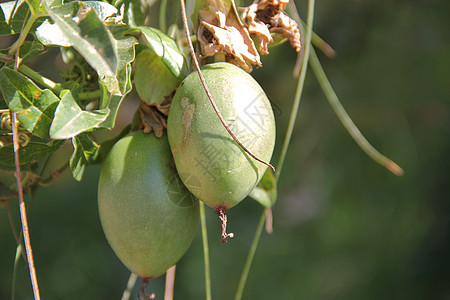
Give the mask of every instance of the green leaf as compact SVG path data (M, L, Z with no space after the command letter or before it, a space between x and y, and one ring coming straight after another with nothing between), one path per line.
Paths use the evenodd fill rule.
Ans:
M127 24L131 26L139 26L144 25L146 16L147 16L149 3L147 1L143 6L143 2L140 0L123 0L120 5L124 7L124 10L123 21Z
M47 18L36 30L36 37L45 45L51 45L56 46L69 47L73 45L70 39L66 37L63 32L57 24L51 23ZM113 6L105 2L95 1L86 1L82 3L87 9L92 8L95 12L100 20L103 21L109 17L117 13L117 9ZM63 5L68 9L76 5L68 3L68 4Z
M40 159L44 157L48 156L56 151L64 145L66 141L51 141L47 143L35 142L30 142L25 146L19 146L19 152L20 164L22 165L27 164ZM0 164L13 167L15 164L14 155L13 144L8 144L0 148Z
M19 52L19 56L21 59L21 64L23 64L31 59L32 59L41 54L44 53L45 49L43 45L38 41L37 40L33 40L33 42L31 42L25 41L20 48Z
M95 162L99 153L99 145L91 139L89 135L85 133L79 135L72 138L72 142L74 147L74 151L70 159L70 165L72 172L73 176L77 181L81 181L86 166Z
M266 208L272 207L275 203L277 199L277 184L274 176L271 169L269 167L256 187L252 191L249 195L249 197L255 200L259 203Z
M154 28L148 27L140 26L136 28L131 30L127 34L134 36L144 45L153 50L160 58L162 62L166 65L168 69L174 76L180 80L184 79L187 72L185 62L185 58L179 50L174 40L159 30Z
M24 21L29 17L28 10L28 4L23 0L19 1L11 1L0 4L0 35L8 35L18 33L20 33L23 26ZM39 18L33 25L31 31L32 31L43 22L46 18Z
M61 6L49 9L49 14L62 33L67 39L70 45L74 47L98 73L100 79L111 93L115 95L123 95L124 91L120 87L124 85L119 82L118 73L128 64L134 60L134 45L137 41L131 37L124 37L123 33L127 26L112 24L108 27L96 13L94 7L89 7L83 2L70 2Z
M119 82L126 84L123 88L124 92L122 96L112 95L107 89L105 85L100 82L99 83L102 91L102 95L100 101L99 109L109 109L110 112L106 120L98 125L99 128L103 128L112 129L115 125L116 118L118 110L122 101L125 97L132 89L131 78L131 65L127 65L119 74Z
M61 92L61 101L56 109L54 119L50 128L50 137L54 139L66 139L71 138L83 132L89 131L98 127L107 117L109 113L109 109L107 108L94 111L83 111L78 105L69 90L65 90Z
M17 113L17 118L24 128L33 134L42 138L48 137L49 129L54 116L54 112L59 100L49 89L41 90L29 79L23 75L7 67L0 68L0 88L6 103L11 110Z

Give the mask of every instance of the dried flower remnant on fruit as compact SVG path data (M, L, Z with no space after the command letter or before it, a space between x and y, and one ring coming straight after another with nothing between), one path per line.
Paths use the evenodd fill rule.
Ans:
M202 56L206 57L221 53L224 54L227 62L237 65L249 72L252 70L252 65L262 66L260 58L247 29L242 24L239 19L233 6L227 9L218 7L214 5L206 5L203 9L199 11L198 18L199 25L197 32L198 39L201 49Z
M145 133L149 133L153 130L157 137L162 138L163 132L167 127L166 116L163 109L160 110L158 106L154 105L149 105L142 101L141 101L139 109L140 117L141 121L138 126L138 129L142 129Z
M219 218L222 223L222 228L221 241L222 243L226 243L229 239L234 237L234 233L226 233L227 223L227 217L225 213L225 209L224 208L220 208L216 210L216 212L219 216Z
M243 17L250 33L256 35L259 40L259 51L264 55L268 55L268 44L273 43L272 33L276 34L280 34L289 40L292 47L298 52L301 50L300 34L297 23L288 16L284 11L284 10L289 2L288 0L264 0L258 3L256 1L251 5L244 9Z

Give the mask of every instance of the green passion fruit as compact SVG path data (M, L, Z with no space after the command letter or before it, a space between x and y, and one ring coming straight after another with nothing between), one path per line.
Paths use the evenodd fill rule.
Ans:
M233 139L224 127L213 108L203 88L197 72L193 72L185 78L175 93L169 113L167 128L169 143L174 157L177 170L181 179L190 191L201 200L218 212L231 208L244 199L257 184L265 172L267 166L251 158ZM229 63L213 63L202 68L202 72L213 99L226 123L242 144L251 152L263 161L270 162L275 142L275 122L271 105L266 95L258 83L247 73L241 69Z
M163 62L156 52L150 49L143 49L137 56L135 62L135 72L134 79L136 90L142 101L149 105L159 105L164 102L166 97L172 94L181 81L174 76Z
M178 176L175 168L166 135L160 139L153 134L145 134L141 131L136 131L119 140L112 148L103 164L100 176L98 190L98 202L101 223L106 237L113 250L126 267L134 273L144 278L154 278L161 275L181 258L189 247L192 241L197 227L199 214L197 199L185 188Z

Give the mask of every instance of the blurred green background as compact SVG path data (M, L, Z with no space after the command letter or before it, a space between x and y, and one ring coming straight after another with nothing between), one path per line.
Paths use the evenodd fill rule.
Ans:
M274 208L274 234L263 233L244 293L244 299L450 299L450 173L450 110L450 1L426 0L369 1L355 0L335 1L317 1L314 30L338 51L334 60L318 54L331 82L346 109L363 133L374 146L405 169L404 177L397 178L368 158L357 146L340 124L323 95L311 71L307 73L306 84L292 141L279 184L279 198ZM75 182L67 172L50 187L41 188L33 200L29 214L31 237L42 299L120 299L130 273L115 256L105 240L99 221L96 195L99 167L90 167L82 182ZM237 236L227 244L220 244L220 224L212 209L206 209L211 250L213 300L233 299L242 268L262 209L255 201L248 199L228 212L229 228ZM252 73L280 109L277 116L278 142L273 161L277 162L292 103L296 82L291 76L296 57L295 53L287 44L270 50L272 55L263 58L264 67ZM200 229L190 249L178 265L174 299L204 299L203 256ZM10 299L14 258L16 249L6 210L0 207L0 299ZM27 266L21 261L18 271L16 299L33 299ZM130 99L122 106L119 127L130 121L137 100ZM148 291L157 293L159 300L163 297L163 277L151 282ZM18 205L14 200L11 205L15 222L19 227ZM301 15L306 18L306 1L296 1ZM41 67L50 64L53 69L56 61L49 55L50 62L41 62Z

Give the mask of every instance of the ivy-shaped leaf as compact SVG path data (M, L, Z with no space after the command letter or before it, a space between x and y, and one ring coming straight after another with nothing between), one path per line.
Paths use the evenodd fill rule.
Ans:
M43 0L19 0L17 1L12 1L0 3L0 35L7 35L20 33L24 25L24 21L29 20L32 14L36 18L30 29L30 33L33 33L37 27L41 25L45 20L48 14L45 6L61 5L62 1L60 0L45 0L45 5ZM31 15L29 12L31 7Z
M83 132L89 131L98 127L107 117L109 113L109 109L107 108L94 111L83 111L78 105L69 90L65 90L61 92L61 101L56 109L53 121L50 128L50 137L54 139L66 139L71 138Z
M52 8L48 10L49 14L64 36L69 40L71 45L76 49L97 72L101 81L105 84L109 92L115 95L122 95L125 91L120 88L122 86L118 78L118 73L128 64L134 60L134 45L137 41L131 37L118 36L112 32L119 33L124 32L116 27L125 27L122 25L118 25L107 27L105 23L97 16L95 9L87 7L83 2L70 2L61 6Z
M186 75L187 71L185 63L185 58L179 50L174 40L159 30L154 28L148 27L140 26L133 29L129 30L127 34L134 36L139 40L141 44L145 45L156 53L164 64L166 65L168 69L174 76L180 80L183 80Z
M74 151L70 159L70 165L72 172L73 176L77 181L81 181L86 166L95 162L99 153L99 145L90 138L88 134L84 133L79 135L72 138L72 142L74 147Z
M249 197L255 200L259 203L266 208L272 207L275 203L277 199L277 184L274 176L271 169L269 167L256 187L252 191L249 195Z
M10 109L17 113L17 118L24 128L33 134L42 138L48 137L49 130L54 114L55 109L60 99L48 89L42 90L37 87L32 81L23 75L7 67L0 68L0 87L5 101Z
M39 40L39 41L45 45L51 45L56 46L69 47L74 44L65 36L63 32L57 24L51 23L47 18L36 30L36 36ZM86 8L92 8L95 12L100 20L105 21L109 17L117 13L117 9L109 3L97 1L84 1L83 4ZM75 5L68 3L64 6L69 7Z
M40 159L49 155L53 153L63 146L66 141L51 141L47 143L35 142L30 142L25 146L20 146L19 149L20 164L24 165ZM13 144L8 144L0 148L0 164L13 167L15 164Z

